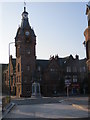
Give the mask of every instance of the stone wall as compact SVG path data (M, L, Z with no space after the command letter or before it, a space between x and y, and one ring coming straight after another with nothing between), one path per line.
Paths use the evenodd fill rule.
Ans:
M0 64L0 95L2 92L2 64Z

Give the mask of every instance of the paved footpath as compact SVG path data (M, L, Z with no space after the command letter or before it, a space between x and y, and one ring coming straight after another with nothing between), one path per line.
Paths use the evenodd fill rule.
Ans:
M2 116L2 94L0 92L0 120L1 120Z
M49 103L34 104L30 104L26 105L26 104L23 105L19 104L19 105L17 104L11 111L11 112L6 115L5 118L83 118L88 117L88 110L83 109L76 107L72 105L71 100L67 100L63 101L63 99L58 100L60 99L58 98L54 99L54 100L58 99L57 100L58 102L56 103L55 101L54 103L49 101ZM48 98L47 101L49 100ZM81 97L80 99L82 99Z

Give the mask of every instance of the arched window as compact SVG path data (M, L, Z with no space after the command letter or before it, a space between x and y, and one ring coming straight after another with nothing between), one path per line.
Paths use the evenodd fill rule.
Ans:
M20 64L18 62L18 72L20 72Z

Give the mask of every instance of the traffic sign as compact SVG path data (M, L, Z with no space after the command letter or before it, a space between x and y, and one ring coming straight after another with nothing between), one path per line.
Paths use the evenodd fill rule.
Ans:
M71 82L71 80L66 79L65 82L65 84L67 87L70 86Z

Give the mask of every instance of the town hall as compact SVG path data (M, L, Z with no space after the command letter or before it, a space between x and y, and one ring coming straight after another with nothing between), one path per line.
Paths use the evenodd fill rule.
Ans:
M83 90L83 88L85 88L87 92L87 84L86 80L87 78L87 74L86 59L79 59L79 55L75 55L75 57L73 57L70 53L70 55L63 58L60 58L57 54L50 57L49 60L39 59L36 58L36 41L37 43L36 35L29 22L28 15L28 13L26 9L26 6L24 6L24 10L22 14L22 16L21 25L18 27L17 32L15 37L16 57L17 58L13 58L11 54L9 57L9 64L8 64L4 66L3 75L3 91L6 92L9 90L10 94L15 95L19 97L31 97L32 93L32 86L34 82L39 83L40 87L40 92L41 96L54 96L65 95L66 93L66 86L67 88L65 81L69 80L68 81L69 90L70 94L80 94Z

